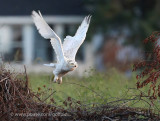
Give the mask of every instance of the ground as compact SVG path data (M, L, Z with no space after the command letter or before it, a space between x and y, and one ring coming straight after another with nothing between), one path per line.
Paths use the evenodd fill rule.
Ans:
M58 84L51 81L53 77L52 74L48 75L38 74L27 74L25 69L25 73L15 73L5 69L4 70L3 65L0 69L0 99L1 103L0 106L2 110L0 113L0 120L19 120L24 121L37 120L42 121L55 119L56 120L71 120L75 119L80 120L160 120L158 113L160 105L159 104L158 99L151 103L151 100L147 99L147 97L144 97L147 89L139 90L136 89L136 83L135 74L133 73L132 77L126 78L123 73L116 71L118 70L112 69L104 73L99 73L90 69L91 75L87 77L64 77L62 84Z
M62 102L68 97L70 97L76 100L80 101L85 102L88 104L94 104L92 103L99 104L104 104L111 101L111 102L116 100L119 99L132 99L139 96L142 90L143 93L147 93L147 89L137 90L136 87L136 81L137 83L136 77L134 72L130 78L125 77L124 74L119 72L115 69L111 69L111 70L105 73L98 73L94 72L93 76L78 78L80 77L71 77L65 76L63 79L63 83L61 84L60 85L51 81L53 77L52 78L53 74L43 75L44 74L39 75L35 75L33 74L29 75L30 85L31 89L35 92L42 92L46 89L46 94L45 94L41 97L45 99L45 98L54 91L55 91L52 97L58 105L63 105ZM138 107L144 108L149 107L148 102L151 103L148 99L143 99L147 101L147 102L141 101L134 100L136 101L130 101L125 104L125 106ZM159 106L160 107L159 99L154 102L154 106L158 107ZM48 90L51 89L53 90Z

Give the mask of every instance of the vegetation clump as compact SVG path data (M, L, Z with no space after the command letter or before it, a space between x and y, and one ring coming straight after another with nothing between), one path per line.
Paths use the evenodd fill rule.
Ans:
M158 98L156 97L160 97L160 84L158 79L160 75L160 45L159 41L160 33L158 32L153 32L150 36L145 39L144 42L145 44L149 44L152 45L153 51L147 52L146 51L145 59L138 63L134 64L133 71L135 71L140 70L139 74L136 76L137 80L137 89L142 88L148 85L150 85L147 96L153 101L154 100Z

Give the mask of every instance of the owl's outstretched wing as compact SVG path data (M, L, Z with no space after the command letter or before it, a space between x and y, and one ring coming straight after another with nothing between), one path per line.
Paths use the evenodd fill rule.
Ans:
M54 49L57 56L57 60L60 61L64 59L64 57L62 45L61 40L57 35L49 26L45 21L42 16L39 10L39 13L38 13L34 11L32 11L32 17L35 24L38 30L42 37L44 37L46 39L50 39L51 45L53 46L53 50Z
M66 36L65 40L64 38L63 46L64 56L69 59L71 60L75 60L75 57L78 50L82 43L84 42L88 28L90 23L91 17L92 16L89 16L85 17L83 21L79 27L75 35L76 36L71 37L73 36Z

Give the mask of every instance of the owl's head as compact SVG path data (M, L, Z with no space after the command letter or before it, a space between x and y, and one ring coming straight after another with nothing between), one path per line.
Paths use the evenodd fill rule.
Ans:
M73 70L78 67L78 66L77 62L72 60L68 60L68 64L71 69Z

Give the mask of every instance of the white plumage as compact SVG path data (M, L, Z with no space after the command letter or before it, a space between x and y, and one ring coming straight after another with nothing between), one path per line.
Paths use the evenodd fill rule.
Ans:
M54 76L55 74L54 81L55 82L63 83L62 82L62 76L70 71L72 71L78 66L76 60L75 62L75 57L78 50L82 43L84 42L89 25L91 17L92 16L89 16L85 17L82 23L79 27L76 33L73 37L71 36L66 36L65 40L64 38L63 46L61 40L57 35L49 26L45 21L42 16L40 12L38 13L34 11L32 13L32 17L35 24L38 30L42 37L43 37L46 39L50 39L51 44L53 47L57 56L57 63L44 64L45 66L49 66L54 68L53 71Z

